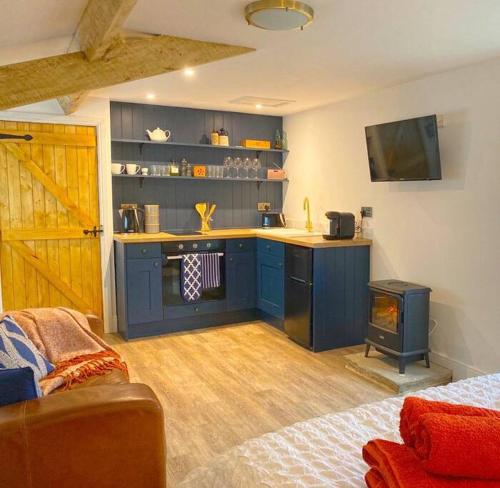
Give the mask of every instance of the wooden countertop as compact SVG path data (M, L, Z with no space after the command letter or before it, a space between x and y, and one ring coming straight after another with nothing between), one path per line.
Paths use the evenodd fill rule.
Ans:
M293 235L294 232L299 233L304 233L299 229L278 229L274 230L270 229L254 228L246 229L216 229L204 234L183 235L181 236L163 232L152 234L141 233L127 234L114 234L114 240L123 243L143 243L162 242L219 239L248 238L257 237L312 248L350 247L357 246L371 246L372 240L362 238L345 240L326 240L320 235Z

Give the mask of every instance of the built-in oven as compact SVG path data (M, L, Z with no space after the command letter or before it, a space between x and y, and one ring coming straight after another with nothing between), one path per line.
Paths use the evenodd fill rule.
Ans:
M166 242L162 243L162 270L163 292L163 305L167 307L186 304L182 294L182 262L185 254L200 253L217 253L220 276L220 283L218 287L203 289L201 296L200 301L205 301L224 300L226 296L225 281L225 240L198 240L196 241L186 241Z

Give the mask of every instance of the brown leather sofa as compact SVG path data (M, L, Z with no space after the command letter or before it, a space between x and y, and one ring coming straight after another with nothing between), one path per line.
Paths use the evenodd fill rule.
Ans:
M156 396L150 388L143 384L131 384L119 370L104 375L91 378L74 390L54 393L42 398L0 407L0 488L165 488L166 484L166 455L163 410ZM92 330L99 335L103 334L103 323L97 317L88 317Z

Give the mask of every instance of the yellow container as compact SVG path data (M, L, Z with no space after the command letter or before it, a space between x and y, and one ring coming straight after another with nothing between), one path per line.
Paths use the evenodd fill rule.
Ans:
M271 142L268 140L260 140L244 139L240 141L242 146L247 148L264 149L270 149L271 147Z
M204 165L196 165L194 166L193 167L193 176L196 177L206 177L206 166Z

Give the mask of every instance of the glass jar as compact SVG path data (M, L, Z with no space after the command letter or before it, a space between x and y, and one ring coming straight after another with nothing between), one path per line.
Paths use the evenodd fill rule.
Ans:
M189 163L188 162L186 169L186 176L188 177L192 177L193 175L192 165Z
M180 176L188 176L187 174L187 170L188 162L186 158L182 158L180 165Z
M179 176L180 174L179 164L175 161L172 161L170 165L170 176Z

